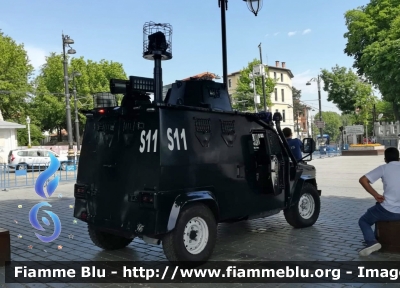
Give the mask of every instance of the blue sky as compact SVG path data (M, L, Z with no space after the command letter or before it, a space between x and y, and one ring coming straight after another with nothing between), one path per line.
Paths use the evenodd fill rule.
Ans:
M45 56L52 52L62 52L61 31L76 41L73 47L77 52L74 56L97 61L104 59L122 63L128 75L152 77L153 71L153 62L142 58L143 26L145 22L169 23L173 26L172 43L173 60L163 62L163 79L165 84L203 72L208 71L222 76L221 27L218 0L147 0L143 1L123 0L106 1L102 0L69 1L33 0L1 0L0 29L19 43L24 43L32 63L37 68L44 63ZM226 14L227 24L228 69L229 73L243 69L251 59L259 58L258 44L262 42L263 62L269 65L275 65L275 61L286 62L286 66L294 73L293 85L302 91L302 99L318 109L317 85L305 86L309 79L318 75L321 68L329 69L337 64L348 67L352 67L353 59L343 53L346 42L342 35L346 32L344 15L346 11L368 3L368 0L338 0L332 1L302 0L276 1L264 0L262 9L257 17L248 10L246 4L241 0L229 0ZM327 94L322 90L322 111L339 111L333 103L326 101Z

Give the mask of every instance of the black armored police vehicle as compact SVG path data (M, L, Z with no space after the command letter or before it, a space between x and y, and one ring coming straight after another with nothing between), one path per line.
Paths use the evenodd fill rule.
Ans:
M204 262L211 256L216 242L218 223L246 220L270 216L282 211L288 223L296 228L308 227L314 224L319 216L321 191L317 188L315 168L304 161L296 161L280 128L281 117L280 113L244 113L233 111L225 84L209 80L175 81L163 100L159 59L155 56L155 78L131 77L127 80L111 79L110 84L110 95L124 94L120 106L114 101L85 112L87 119L84 133L74 194L75 198L74 217L87 223L91 240L98 246L106 250L120 249L130 244L136 236L151 244L162 244L167 259L171 261L189 261ZM311 159L316 144L310 137L303 140L303 153L307 154L304 159ZM149 92L154 92L154 102L149 97Z

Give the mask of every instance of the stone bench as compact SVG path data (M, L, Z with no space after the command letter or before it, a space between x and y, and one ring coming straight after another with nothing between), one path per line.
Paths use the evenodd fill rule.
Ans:
M396 253L400 253L400 221L386 221L384 222L378 222L376 223L376 227L377 239L382 246L381 251L384 252Z
M0 252L1 250L0 257L0 266L4 266L6 261L11 261L11 253L10 238L10 234L8 230L1 228L0 229ZM4 254L3 252L4 250Z

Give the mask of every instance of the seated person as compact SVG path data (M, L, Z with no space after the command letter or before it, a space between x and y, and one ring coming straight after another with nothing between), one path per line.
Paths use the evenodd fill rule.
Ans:
M399 150L395 147L388 147L384 153L384 160L386 164L381 165L366 174L359 179L359 182L367 192L375 198L376 204L367 210L363 216L359 220L359 225L364 237L366 247L359 252L359 256L367 256L376 251L380 250L382 246L377 240L374 232L371 227L373 225L381 221L400 221L400 191L398 187L398 180L400 171ZM383 195L379 194L371 185L381 178L383 185Z
M282 131L284 135L293 154L297 161L301 161L302 157L303 159L302 152L302 148L303 144L300 139L294 138L296 139L292 139L292 132L290 128L284 128Z

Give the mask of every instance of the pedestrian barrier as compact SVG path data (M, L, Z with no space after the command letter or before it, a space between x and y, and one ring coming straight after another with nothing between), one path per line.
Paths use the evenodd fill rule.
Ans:
M45 164L35 164L31 165L33 166L20 168L22 167L16 167L19 165L0 164L0 187L2 191L8 188L24 187L29 186L34 186L37 178L44 170L48 167L49 163ZM65 170L60 170L50 177L47 182L55 178L53 177L59 176L60 182L75 181L77 176L78 165L78 161L72 160L65 168ZM321 159L334 157L341 156L341 150L334 150L332 151L323 151L326 153L322 153L319 151L315 151L312 156L313 160L317 159Z
M320 151L316 151L312 154L312 158L315 159L321 159L335 157L341 156L342 154L341 150L328 150L330 151L325 151L321 153Z
M2 191L8 188L22 187L29 186L34 186L37 178L49 165L49 163L32 163L32 166L26 167L22 165L18 165L0 164L0 187ZM53 175L48 179L46 183L58 176L60 182L75 181L76 179L78 167L78 162L72 159L65 168L65 170L60 169Z

